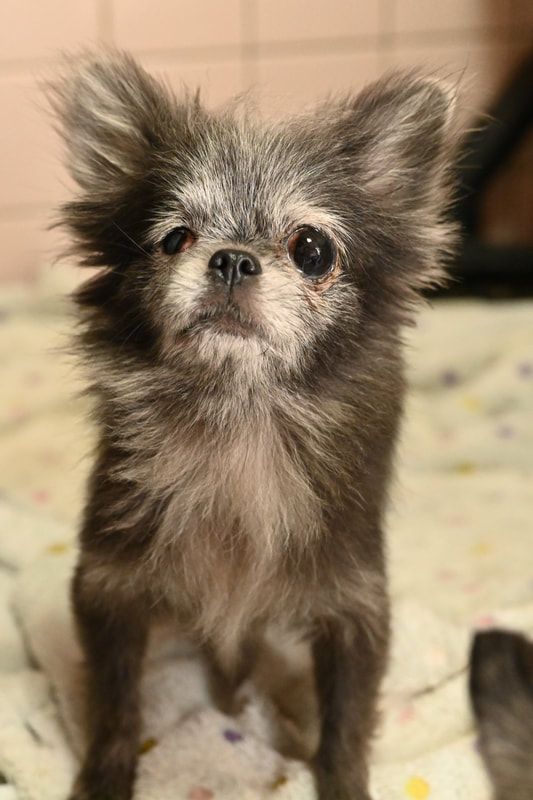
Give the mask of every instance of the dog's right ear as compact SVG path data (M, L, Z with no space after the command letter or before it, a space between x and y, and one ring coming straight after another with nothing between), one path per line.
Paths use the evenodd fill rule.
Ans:
M70 173L82 190L92 195L108 196L118 189L123 189L144 172L153 154L178 124L177 104L170 93L130 57L118 51L104 56L93 55L68 63L62 78L50 84L50 97L52 106L60 123L59 128L67 148L67 165Z
M146 252L140 242L155 193L164 189L169 159L179 168L178 159L204 115L198 99L187 94L179 101L160 83L152 77L128 55L113 51L102 54L94 54L68 62L62 77L49 85L49 96L66 148L66 164L81 192L61 207L58 221L68 232L72 245L65 255L76 255L80 264L93 267L122 268Z

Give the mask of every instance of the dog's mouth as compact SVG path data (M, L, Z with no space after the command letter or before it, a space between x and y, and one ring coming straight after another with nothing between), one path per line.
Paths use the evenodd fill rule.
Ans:
M224 307L215 307L202 312L185 329L183 333L189 335L193 335L207 329L222 334L227 334L243 338L248 338L253 336L262 337L263 333L260 325L234 305L229 305Z

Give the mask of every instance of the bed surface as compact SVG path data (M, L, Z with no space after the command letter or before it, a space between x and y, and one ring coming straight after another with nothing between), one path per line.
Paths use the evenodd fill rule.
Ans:
M477 753L466 695L465 671L471 629L500 623L533 634L533 302L497 303L441 301L421 314L418 327L408 333L409 395L389 525L390 568L396 625L392 662L383 703L383 724L375 752L373 777L376 799L489 800L490 795ZM2 368L0 423L0 769L7 783L0 786L0 800L64 800L75 764L74 751L80 747L79 704L80 685L79 654L72 640L66 590L74 555L74 541L93 436L86 420L87 400L77 395L83 387L72 361L63 354L73 324L59 298L69 279L57 272L32 289L5 289L0 292L0 356ZM209 707L202 673L193 656L161 650L150 661L145 688L146 719L138 798L144 800L272 797L277 800L313 798L309 774L301 764L282 760L271 748L263 706L254 698L240 720L227 719ZM177 701L170 705L162 688L168 687Z

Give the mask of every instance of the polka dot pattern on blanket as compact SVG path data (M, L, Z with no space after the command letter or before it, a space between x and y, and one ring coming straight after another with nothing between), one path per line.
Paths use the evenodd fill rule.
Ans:
M394 501L388 528L393 607L412 604L395 618L399 654L391 667L372 776L375 800L490 800L490 791L475 745L466 697L466 667L471 630L496 624L533 631L533 577L527 559L516 556L530 546L530 523L533 513L531 488L533 441L533 351L532 304L439 303L421 316L418 329L412 332L408 353L410 385ZM88 403L77 396L82 384L70 364L57 356L70 333L70 322L27 297L7 305L0 342L6 404L0 411L0 453L5 465L0 488L8 501L0 541L0 591L12 597L11 584L18 584L16 615L7 619L12 636L20 636L20 623L25 627L24 643L16 641L20 675L0 671L0 695L16 704L0 703L0 770L32 800L57 800L60 780L66 797L75 766L61 718L79 695L78 661L69 651L75 638L65 630L67 588L59 590L57 577L74 552L68 538L76 529L94 437L85 421ZM242 799L311 800L315 796L311 773L302 764L283 759L268 742L262 704L248 717L233 719L218 715L205 698L198 661L185 657L152 663L155 677L147 683L147 705L151 710L143 737L140 773L144 792L135 799L179 797L189 800L227 800L242 785ZM169 686L188 713L178 713L169 701ZM23 756L13 753L13 731L24 745ZM49 748L30 737L30 728L52 743ZM30 563L44 550L43 563L34 570ZM35 659L31 664L21 660L29 646ZM72 684L65 680L65 664L72 664ZM7 665L8 648L1 647L0 658ZM66 522L53 530L46 520Z

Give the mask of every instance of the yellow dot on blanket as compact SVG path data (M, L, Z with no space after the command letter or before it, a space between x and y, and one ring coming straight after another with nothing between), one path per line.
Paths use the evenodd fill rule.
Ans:
M406 795L413 800L426 800L430 794L430 785L422 777L414 776L407 781L405 788Z
M156 747L158 743L156 739L152 737L149 737L142 742L139 747L138 751L141 756L151 751L155 747Z
M281 787L286 785L287 784L289 779L286 775L280 775L270 786L270 790L274 791Z
M462 401L463 407L467 410L471 412L476 413L480 411L482 407L481 400L475 396L467 395L468 396L463 396Z
M51 554L61 554L68 551L71 546L69 542L57 542L47 547L47 552Z
M474 464L470 462L460 462L456 467L457 472L462 475L468 475L474 473L476 468Z
M486 542L481 541L472 546L471 551L472 554L478 556L483 556L488 555L491 551L491 545Z

